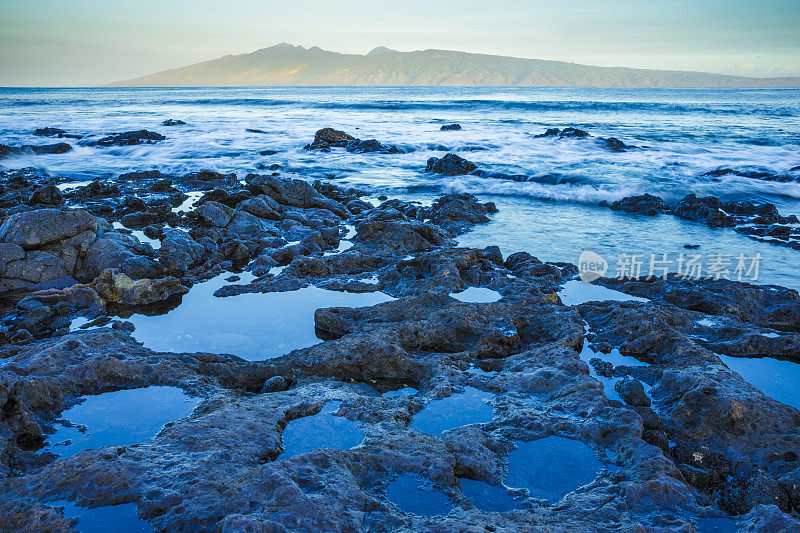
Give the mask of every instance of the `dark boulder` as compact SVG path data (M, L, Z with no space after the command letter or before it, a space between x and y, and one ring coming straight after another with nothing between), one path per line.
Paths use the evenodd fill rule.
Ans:
M98 221L85 210L71 210L43 209L35 211L24 212L8 217L0 227L0 241L21 246L26 249L36 248L49 244L64 241L85 232L98 232Z
M81 135L69 134L64 130L59 128L49 127L45 127L43 128L38 128L34 130L33 134L37 136L44 136L62 138L67 138L80 139Z
M613 203L610 207L612 210L630 213L642 214L648 216L654 216L660 213L664 213L670 211L670 206L664 200L659 197L648 194L633 196L624 198Z
M441 197L429 207L419 210L417 216L428 220L454 234L462 234L476 224L489 222L488 214L492 214L498 212L493 202L481 203L473 196L468 194L449 194Z
M101 146L105 147L114 146L128 146L144 144L151 144L165 140L164 136L157 133L146 130L138 130L121 133L114 133L95 141L91 141L86 144L93 146Z
M442 125L440 129L442 130L440 131L457 131L462 130L462 126L461 125L457 123L453 123L453 124Z
M93 198L117 198L122 196L122 191L117 185L112 182L100 181L93 181L87 185L78 189L75 194L77 197L90 199Z
M56 186L51 185L36 189L27 204L31 206L40 205L50 205L54 206L64 204L64 199L62 193Z
M0 158L5 157L9 157L17 155L24 155L28 154L37 155L43 155L62 154L72 150L72 146L67 143L54 143L56 144L38 145L24 145L16 147L0 144Z
M776 505L782 510L786 512L790 510L789 497L782 489L777 480L766 472L760 470L743 477L735 478L728 482L719 494L719 507L730 515L740 515L748 513L754 507L762 504L769 505Z
M428 159L425 171L441 174L448 176L465 175L476 170L477 165L452 153L449 153L441 158L437 158L433 157Z
M326 197L319 192L309 183L302 180L286 179L269 176L249 175L246 180L251 189L256 193L266 195L279 204L293 207L306 208L316 208L327 209L342 218L349 218L349 213L343 205L335 200Z
M164 126L173 126L184 125L187 123L181 120L171 119L167 119L161 123L163 127Z
M535 135L536 138L548 137L567 138L584 138L592 136L588 132L576 128L568 127L563 129L555 128L548 128L544 133Z
M623 152L630 148L634 148L626 144L620 140L614 137L610 137L608 138L602 138L598 139L604 148L610 151L617 152Z
M350 141L345 147L346 151L353 153L371 153L375 152L382 153L404 153L401 149L394 145L387 146L374 139L359 141L361 140Z
M333 147L338 147L342 148L346 147L348 143L360 140L342 131L331 128L323 128L315 133L314 141L303 148L310 149L324 150Z
M158 170L151 170L149 171L140 171L121 174L118 178L118 181L125 182L132 181L134 182L144 180L158 180L167 177Z
M636 379L625 379L615 383L614 387L616 391L623 399L628 404L634 406L640 406L649 407L651 404L651 400L647 395L641 382Z
M714 197L705 197L699 198L693 194L689 194L674 206L673 213L678 217L703 223L711 227L732 227L736 225L736 218L723 211L721 201Z

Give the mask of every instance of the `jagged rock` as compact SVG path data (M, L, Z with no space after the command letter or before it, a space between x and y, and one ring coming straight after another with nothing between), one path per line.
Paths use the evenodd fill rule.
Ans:
M86 143L91 146L127 146L143 144L151 144L165 140L164 136L157 133L144 130L138 130L121 133L114 133L100 139Z
M445 229L453 234L460 234L466 231L476 224L489 222L488 214L492 214L498 212L493 202L481 203L473 196L468 194L451 194L442 196L438 199L428 208L419 211L417 216L429 221Z
M775 505L785 512L790 510L787 494L782 491L777 481L770 475L760 470L747 476L735 478L727 483L720 493L719 504L722 509L732 515L740 515L748 513L752 508L758 505Z
M37 145L23 145L16 147L0 144L0 158L26 154L39 155L62 154L72 150L72 146L67 143L55 143L57 144Z
M689 194L674 206L673 213L680 218L701 222L711 227L732 227L736 225L736 221L734 217L726 213L722 209L722 203L719 199L712 197L699 198L693 194Z
M437 158L433 157L428 159L425 171L441 174L448 176L464 175L477 170L477 165L452 153L449 153L441 158Z
M122 196L122 191L117 185L112 182L100 181L92 181L92 182L83 187L79 188L75 193L79 198L117 198Z
M110 303L129 306L143 306L166 301L187 293L189 289L181 284L177 278L171 277L155 280L147 279L133 280L124 274L110 270L105 270L97 279L94 285L100 296Z
M324 150L333 147L338 147L342 148L346 147L348 143L360 140L342 131L336 130L332 128L324 128L315 132L315 137L312 143L304 147L305 149L320 150Z
M0 241L21 246L26 249L32 249L66 240L86 232L96 233L99 226L97 219L84 210L69 210L44 209L12 215L5 220L0 228Z
M461 125L457 123L452 123L454 124L442 125L440 129L442 131L457 131L462 130L462 126Z
M173 126L184 125L187 123L181 120L172 119L168 119L161 122L162 126Z
M635 406L640 406L649 407L651 403L650 399L647 395L641 382L636 379L626 379L624 380L618 381L614 384L614 388L627 404Z
M264 176L252 175L247 177L247 183L260 194L263 194L273 199L278 204L302 208L316 208L327 209L341 218L349 218L349 213L345 207L338 202L322 195L309 183L301 180L276 178L271 176Z
M678 276L671 275L666 278L640 278L631 280L601 279L603 285L628 294L666 303L685 309L702 312L711 315L730 317L760 326L785 330L800 331L800 298L797 291L775 286L743 283L730 280L706 278L695 280L686 279Z
M162 245L158 252L159 258L162 265L169 271L176 271L181 272L189 269L202 263L207 255L205 248L199 244L187 233L179 229L166 228L163 232Z
M610 205L610 209L617 211L622 211L630 213L642 214L648 216L654 216L661 213L669 212L671 208L664 200L659 197L648 194L643 195L627 197L617 201Z
M547 137L570 138L582 138L591 137L591 135L586 131L570 127L562 129L556 128L548 128L544 133L535 135L533 137Z
M83 136L73 134L69 134L64 130L59 128L51 127L45 127L43 128L38 128L34 130L33 134L37 136L45 136L63 138L68 138L79 139Z
M599 140L605 148L610 151L617 152L623 152L632 147L626 144L620 140L614 137L608 138L599 138Z
M33 206L40 205L49 205L54 206L61 205L65 202L63 196L60 190L55 186L49 185L51 186L42 187L35 190L27 204Z

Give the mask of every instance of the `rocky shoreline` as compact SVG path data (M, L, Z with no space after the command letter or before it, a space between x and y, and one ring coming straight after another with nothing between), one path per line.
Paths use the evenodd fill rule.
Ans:
M59 501L90 509L134 503L140 517L158 531L702 531L707 530L800 531L800 411L776 400L725 366L719 354L743 358L778 358L800 363L800 298L795 290L722 280L648 279L598 281L621 298L564 305L560 293L578 274L574 264L542 262L525 251L503 257L498 248L458 248L454 237L490 220L497 207L465 194L444 195L429 206L392 199L372 201L362 191L268 174L235 175L204 171L176 177L150 171L125 174L114 180L69 185L33 169L0 172L0 290L4 291L0 353L0 525L3 531L71 531L80 526ZM186 294L220 275L231 280L214 297L229 299L316 287L330 291L385 294L389 300L370 307L322 307L313 314L318 343L262 360L246 360L234 354L158 352L137 341L132 315L160 315L179 306ZM177 387L201 401L190 416L170 423L145 443L101 447L62 457L47 441L67 410L88 396L154 386ZM610 208L640 214L670 213L714 226L756 228L745 233L795 242L776 229L797 223L769 207L687 198L673 206L654 196L620 200ZM519 486L515 456L530 443L561 438L589 450L579 466L591 469L587 479L547 499L530 486ZM326 415L326 402L338 402L334 418L354 423L364 434L363 443L347 449L317 449L287 457L286 429L307 417ZM307 149L397 153L403 148L325 128ZM419 420L444 401L453 401L451 412L490 410L485 420L447 426L436 435L419 428ZM451 154L428 163L429 171L455 175L475 171L477 166ZM98 145L159 142L159 135L145 130L103 137ZM551 476L569 483L575 455L557 454ZM472 301L458 295L472 287L492 291L498 298ZM394 496L397 482L411 479L406 502ZM441 512L430 511L417 500L441 502ZM458 408L475 391L478 408ZM601 377L609 380L621 400L610 398ZM603 138L612 151L631 148ZM490 495L508 504L493 508ZM55 129L41 134L70 138ZM616 353L624 365L608 361Z

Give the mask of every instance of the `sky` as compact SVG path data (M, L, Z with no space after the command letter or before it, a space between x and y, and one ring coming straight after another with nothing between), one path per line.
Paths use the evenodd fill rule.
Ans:
M63 86L104 84L232 54L247 53L282 42L348 53L365 53L379 45L403 51L433 48L566 61L592 65L685 70L757 76L800 76L800 0L658 0L572 0L565 2L530 0L406 0L399 2L330 1L204 0L0 0L0 86Z

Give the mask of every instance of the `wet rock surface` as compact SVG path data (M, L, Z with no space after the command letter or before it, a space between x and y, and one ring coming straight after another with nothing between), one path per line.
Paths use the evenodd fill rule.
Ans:
M406 152L403 149L395 145L385 145L375 139L362 140L342 131L336 130L332 128L324 128L316 132L314 141L303 148L310 150L328 151L332 148L343 148L352 153L390 153L395 154Z
M603 137L594 137L589 133L583 130L572 127L567 127L562 129L556 128L548 128L543 134L537 134L532 137L537 138L568 139L591 139L607 150L613 152L623 152L628 150L637 148L636 146L628 145L619 139L612 137L607 138Z
M71 151L72 147L70 144L62 142L62 143L47 144L41 145L31 145L11 146L3 144L0 144L0 158L10 157L17 155L35 155L62 154Z
M0 352L0 530L71 530L89 508L142 519L157 531L693 531L718 522L752 531L797 530L800 412L765 393L725 365L720 357L800 359L800 301L795 290L718 280L602 280L597 283L639 298L565 304L558 292L576 277L575 265L543 262L525 251L504 257L499 248L459 248L454 237L490 220L497 207L465 193L444 195L428 206L389 198L376 206L363 200L363 192L274 174L241 176L208 171L176 176L148 170L63 188L59 180L33 168L1 172L0 285L3 291ZM316 342L257 361L233 354L153 350L137 340L143 319L159 320L208 280L223 280L212 297L236 310L238 298L316 290L389 295L370 307L318 306L307 316ZM69 421L64 415L87 397L149 387L174 387L191 396L199 405L140 440L88 448L67 457L54 453L48 439ZM685 201L679 211L707 224L718 208L730 217L760 217L780 223L776 211L750 204L724 205L700 199ZM317 133L312 149L387 148L328 128ZM619 210L646 213L675 211L656 197L639 197L618 205ZM432 164L445 173L470 167L450 153ZM471 289L481 289L492 297L456 298ZM561 130L549 136L586 138L578 131ZM157 141L133 134L133 141Z
M712 228L731 228L755 240L800 249L800 228L796 227L799 222L795 215L787 216L781 215L773 203L755 203L748 201L724 202L715 197L698 197L691 193L676 203L670 204L660 197L646 194L624 198L609 205L611 209L628 213L652 216L664 213L706 225Z
M138 130L120 133L113 133L99 139L86 141L85 144L89 146L100 146L104 147L115 146L129 146L143 144L151 144L165 140L164 136L160 134L146 130Z
M463 175L471 173L477 169L477 165L452 153L448 153L441 158L431 158L427 161L427 165L425 171L450 176Z

